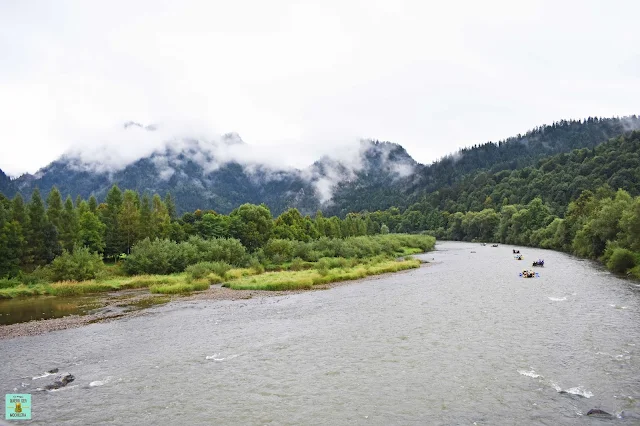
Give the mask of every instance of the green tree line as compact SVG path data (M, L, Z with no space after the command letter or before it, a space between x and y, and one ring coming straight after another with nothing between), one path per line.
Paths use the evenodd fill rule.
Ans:
M251 253L265 246L270 239L278 239L308 242L322 237L341 238L387 233L390 229L379 220L373 221L371 215L350 213L343 219L336 217L325 218L319 211L313 219L309 216L302 216L296 208L287 210L275 219L266 205L243 204L235 209L228 215L219 214L212 210L197 210L177 217L175 202L169 193L162 199L158 194L151 196L130 190L122 192L115 184L108 193L104 202L99 204L94 196L85 201L79 197L74 201L68 195L64 201L59 191L54 187L44 201L38 189L34 190L28 203L18 193L11 200L0 194L0 277L13 277L19 274L50 263L64 252L71 253L83 247L106 258L114 259L131 252L133 246L144 240L167 240L179 243L196 236L203 239L226 238L236 238Z

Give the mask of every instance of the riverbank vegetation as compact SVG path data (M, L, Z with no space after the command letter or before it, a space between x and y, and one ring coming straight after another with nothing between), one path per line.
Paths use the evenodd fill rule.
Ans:
M409 235L387 234L336 239L323 238L307 242L282 239L271 239L260 249L250 253L238 240L219 238L207 240L197 237L179 243L168 240L145 240L134 246L130 254L116 264L104 265L98 255L79 249L56 258L52 264L26 275L28 281L16 278L0 280L0 299L34 295L70 296L118 290L148 288L151 293L178 294L208 289L210 285L222 283L231 289L250 289L273 290L308 289L316 285L360 278L372 275L418 267L418 260L397 258L412 253L432 250L436 239L427 235ZM66 265L65 272L80 271L82 276L87 276L87 271L97 271L93 277L83 280L67 280L55 282L51 277L59 277L61 265Z

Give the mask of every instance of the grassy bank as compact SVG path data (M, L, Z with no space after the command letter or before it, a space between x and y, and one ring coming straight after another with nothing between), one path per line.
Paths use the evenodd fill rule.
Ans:
M223 286L238 290L269 290L273 291L286 290L311 289L315 285L358 279L374 275L420 267L420 261L414 259L397 261L393 260L383 260L376 262L357 264L353 266L330 269L326 269L321 266L314 269L299 271L291 271L269 272L254 276L240 278L228 282Z

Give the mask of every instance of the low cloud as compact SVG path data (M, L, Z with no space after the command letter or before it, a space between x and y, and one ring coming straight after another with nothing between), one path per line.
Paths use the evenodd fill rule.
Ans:
M358 140L328 143L323 146L312 144L313 148L307 155L301 154L309 144L297 145L287 144L267 146L255 146L245 143L238 134L230 133L222 135L202 125L179 126L166 123L147 124L130 121L99 134L87 135L63 156L69 167L78 170L111 174L120 171L142 159L149 159L156 169L160 179L169 180L175 175L182 176L185 163L189 160L201 167L203 175L207 175L230 163L238 163L250 179L271 181L297 177L312 185L319 200L323 203L329 202L337 185L357 179L357 173L362 170L369 158L379 159L381 169L376 171L389 173L395 178L404 178L413 173L415 164L412 160L391 158L394 149L398 149L397 145ZM303 160L315 154L320 154L313 163Z

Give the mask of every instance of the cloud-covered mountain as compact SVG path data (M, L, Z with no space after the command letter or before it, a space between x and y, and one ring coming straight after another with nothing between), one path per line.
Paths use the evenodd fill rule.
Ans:
M315 213L316 209L331 210L335 190L344 192L345 185L353 185L354 189L368 185L371 180L388 183L402 180L412 173L417 164L401 146L385 142L363 141L331 156L325 156L305 169L284 167L265 160L265 165L252 152L253 148L247 144L236 134L227 134L217 138L173 137L163 139L163 144L156 143L158 128L128 121L123 127L128 138L129 150L143 155L140 159L130 152L123 152L123 146L113 149L106 144L74 149L33 175L24 175L12 181L0 174L0 191L9 196L19 192L28 196L36 186L44 195L55 185L65 195L88 197L94 194L100 202L114 183L122 189L133 189L140 192L161 193L171 192L181 212L199 209L212 209L226 214L242 203L266 203L276 214L290 207L296 207L304 213Z

